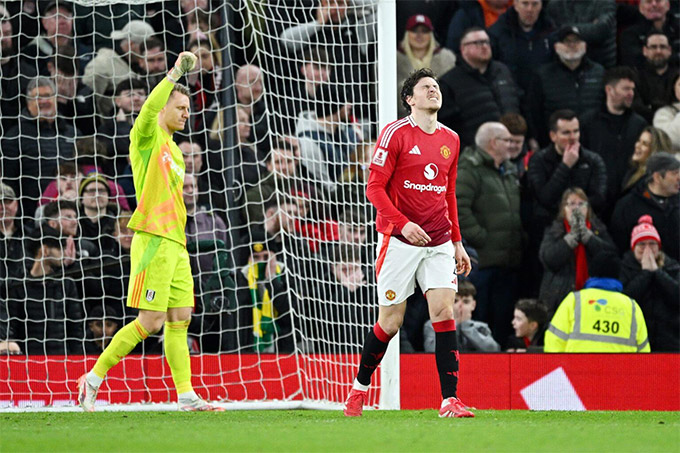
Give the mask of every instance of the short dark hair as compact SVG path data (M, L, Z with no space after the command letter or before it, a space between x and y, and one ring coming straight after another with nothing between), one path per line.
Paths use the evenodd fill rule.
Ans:
M46 205L43 211L43 217L45 221L58 218L60 214L64 210L72 210L78 214L78 209L76 203L72 201L68 200L56 200L51 202Z
M467 35L474 32L483 31L488 33L486 29L480 26L475 25L465 29L461 35L459 43L462 44L462 42Z
M68 76L75 76L77 72L76 59L75 49L69 45L59 46L58 51L54 56L54 62L55 69Z
M588 269L591 277L611 278L618 279L620 270L621 262L617 254L613 252L602 251L596 254L591 260L588 260Z
M676 95L675 90L675 85L680 77L680 72L677 72L668 85L666 93L666 99L665 99L668 104L673 104L679 102L680 100Z
M528 127L525 118L521 114L510 112L501 116L499 120L502 124L506 126L511 135L520 135L525 136L528 130Z
M615 66L617 67L612 67L606 70L603 79L603 86L611 85L615 85L621 80L626 79L630 80L636 84L637 77L635 71L631 68L627 66Z
M648 33L646 34L644 44L645 48L648 44L648 41L650 37L657 35L665 36L667 40L670 45L670 40L667 35L663 32L656 29L652 27Z
M572 110L568 109L559 109L552 113L549 118L549 123L550 131L557 132L557 124L559 120L563 120L570 121L577 117L577 113Z
M36 228L35 232L27 239L27 248L32 257L36 257L38 252L43 245L50 248L58 248L62 249L64 247L64 243L59 232L56 230L46 225L42 225L40 228Z
M400 96L403 108L404 107L410 114L411 110L411 106L407 103L406 98L413 96L413 91L416 84L423 78L429 77L433 79L438 82L436 74L429 68L423 68L412 72L404 82L401 91Z
M158 47L163 51L165 50L165 46L163 42L159 39L155 37L149 37L141 44L140 49L141 54L143 55L150 49Z
M525 314L529 321L535 321L541 328L548 319L548 311L546 306L541 303L536 299L527 299L519 299L515 305L515 309L519 310Z
M129 78L122 81L116 85L115 90L115 96L120 96L123 91L134 90L139 89L143 89L146 93L148 88L146 84L142 80L134 78Z
M63 176L67 175L76 176L78 173L78 169L74 161L66 161L61 163L60 163L55 172L55 176L60 177L58 176Z
M458 286L458 290L457 295L464 297L468 296L475 297L477 292L475 286L468 280L460 280Z

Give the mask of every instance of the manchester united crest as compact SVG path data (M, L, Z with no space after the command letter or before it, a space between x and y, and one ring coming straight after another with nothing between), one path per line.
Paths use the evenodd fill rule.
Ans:
M396 293L392 290L387 290L385 294L385 297L390 301L394 300L396 296Z
M447 146L445 145L440 148L440 152L442 156L446 159L447 159L450 157L451 153L450 148Z

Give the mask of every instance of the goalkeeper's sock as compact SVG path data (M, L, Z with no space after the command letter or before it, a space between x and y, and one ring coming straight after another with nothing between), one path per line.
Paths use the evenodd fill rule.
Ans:
M443 398L456 397L458 379L459 363L459 356L457 342L455 320L447 320L432 323L435 334L435 358L440 380L441 389Z
M99 357L91 372L98 377L103 380L107 372L122 360L128 354L133 350L138 343L147 338L149 334L146 329L142 326L137 318L134 321L126 325L116 333L109 344ZM92 386L96 381L88 379Z
M191 368L187 338L188 327L190 323L190 319L185 321L169 322L165 321L164 338L164 346L166 359L170 367L172 376L178 395L193 391L191 380Z
M368 334L366 338L356 379L359 384L366 386L370 385L372 374L380 363L388 346L391 337L381 328L377 322Z

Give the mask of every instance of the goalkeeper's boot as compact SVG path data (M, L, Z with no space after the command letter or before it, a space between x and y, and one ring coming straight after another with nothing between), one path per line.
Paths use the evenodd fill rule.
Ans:
M211 411L218 412L225 411L225 408L217 406L212 405L200 398L197 398L188 402L178 402L178 406L180 411Z
M367 398L367 392L359 390L353 388L350 392L347 398L343 412L345 416L350 417L357 417L362 415L363 407Z
M451 397L443 400L441 408L439 412L439 417L442 418L446 417L465 418L470 418L474 417L474 413L470 412L467 408L459 399L454 397Z
M98 389L89 383L86 378L88 374L84 374L77 380L78 388L78 401L83 410L87 412L94 412L95 408L96 394L97 396Z

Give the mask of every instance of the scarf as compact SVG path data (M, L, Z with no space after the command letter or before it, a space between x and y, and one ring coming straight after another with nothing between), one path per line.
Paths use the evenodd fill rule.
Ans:
M410 44L408 40L408 36L405 36L401 43L403 49L410 62L413 67L413 70L418 70L424 68L430 68L432 59L436 45L435 41L434 36L431 37L430 42L428 49L426 53L422 59L417 58L413 53L410 47Z
M253 321L253 334L255 342L254 347L256 351L261 352L270 351L273 346L277 329L275 319L278 315L268 290L264 282L265 278L265 271L266 263L253 263L248 265L246 272L246 276L251 297ZM281 272L281 267L277 265L276 269L277 279Z
M577 246L574 250L575 258L575 290L577 291L583 288L585 283L589 276L586 252L584 244L580 243ZM563 221L567 234L571 231L571 227L565 218ZM586 226L589 230L591 228L591 224L589 220L586 220Z

